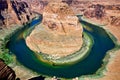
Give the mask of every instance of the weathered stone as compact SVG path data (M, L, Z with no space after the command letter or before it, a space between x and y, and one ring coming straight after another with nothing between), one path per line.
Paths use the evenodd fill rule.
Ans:
M50 31L53 32L55 33L53 34L70 34L70 33L81 29L82 30L80 26L79 25L79 21L78 19L73 12L72 9L70 9L68 5L64 3L51 3L45 7L43 14L43 22L42 20L43 24L43 25L47 26L45 28Z
M59 57L67 56L68 55L72 54L80 49L82 45L82 34L83 30L81 24L80 26L79 21L78 19L73 12L69 7L68 5L64 3L60 3L52 2L53 3L49 3L45 8L43 14L43 19L42 24L38 25L32 32L30 35L30 36L27 37L26 42L30 49L32 49L34 51L40 52L54 56Z
M16 75L14 71L8 66L4 63L4 61L0 59L0 80L15 80L16 79Z
M20 25L25 23L29 21L32 17L32 15L30 11L27 3L23 1L9 0L4 0L0 1L0 24L1 26L6 25L4 26L9 27L11 25L20 24Z

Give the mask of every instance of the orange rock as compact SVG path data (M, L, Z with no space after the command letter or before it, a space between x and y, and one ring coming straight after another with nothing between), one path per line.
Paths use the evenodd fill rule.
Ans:
M81 30L80 32L82 32L82 28L80 27L78 18L77 18L72 10L73 9L70 9L68 5L64 3L59 3L51 2L53 3L49 3L45 8L43 14L43 25L47 26L45 28L50 31L53 32L55 33L53 34L69 34L74 31Z
M30 36L27 37L26 42L30 49L32 49L34 51L40 52L54 56L59 57L61 57L69 55L77 51L81 48L82 44L82 34L83 30L81 25L80 24L78 19L73 12L69 7L67 4L63 3L50 2L45 8L43 14L43 19L42 24L38 25L32 32L30 35Z

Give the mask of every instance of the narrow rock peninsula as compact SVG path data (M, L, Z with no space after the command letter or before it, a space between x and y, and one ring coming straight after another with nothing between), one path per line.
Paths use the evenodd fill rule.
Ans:
M51 2L44 8L43 17L42 23L37 26L36 27L26 39L26 43L29 48L34 51L39 53L41 52L45 54L47 54L56 57L61 58L59 57L64 57L71 54L75 53L77 51L81 48L83 42L82 38L82 34L83 30L81 24L80 24L78 19L77 16L75 16L74 12L69 8L68 4L64 3Z

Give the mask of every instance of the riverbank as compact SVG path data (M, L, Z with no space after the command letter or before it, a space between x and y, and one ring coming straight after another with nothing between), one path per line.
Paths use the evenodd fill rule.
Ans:
M24 74L20 76L20 73L19 72L21 72L22 73L23 71L26 71L27 72L27 69L25 69L24 67L20 67L20 68L19 67L16 67L17 69L15 69L18 75L19 75L18 77L20 76L21 79L24 80ZM27 79L28 75L30 76L31 75L32 76L32 71L31 71L31 74L29 74L29 70L28 73L25 74L28 74L26 75L26 79ZM80 77L80 80L82 77ZM21 68L22 70L20 70ZM21 65L18 65L21 66ZM35 75L34 73L33 74ZM23 69L22 68L23 68ZM18 69L18 70L17 70ZM19 70L20 70L20 71ZM87 76L86 77L87 77ZM21 77L22 77L22 78ZM30 78L30 77L29 78Z
M23 66L22 65L22 64L18 62L16 57L13 53L12 55L11 53L8 49L7 47L6 49L6 46L8 43L10 39L13 35L14 33L15 35L17 31L18 32L22 29L28 25L30 25L28 24L32 22L30 21L24 25L12 25L12 26L8 28L4 28L1 30L0 31L0 58L4 60L7 65L9 66L15 71L16 77L20 78L22 80L27 80L33 77L40 76L38 74L28 69ZM25 73L23 74L21 76L21 73ZM36 19L38 18L33 18Z
M119 74L120 76L120 66L119 68L120 64L120 61L119 63L120 57L119 59L120 55L120 46L118 47L119 49L116 49L116 48L112 50L111 49L108 53L107 51L107 54L103 60L104 64L103 64L102 68L99 69L96 74L93 75L83 76L78 79L89 80L119 80L120 79Z
M34 77L39 76L41 75L29 69L24 66L18 61L16 61L16 64L12 65L11 65L13 69L16 73L16 76L20 78L22 80L27 80ZM21 29L27 28L31 26L30 30L31 29L35 27L33 26L37 26L35 25L40 24L38 23L34 25L34 23L35 22L40 19L42 19L40 17L42 16L38 15L40 16L36 15L38 16L34 18L25 25L22 26ZM30 34L28 33L23 33L23 31L20 37L21 38L25 37L24 38L26 37L25 34ZM32 22L33 21L34 19L34 22ZM22 76L21 74L22 72ZM26 31L25 30L25 32L26 32ZM16 60L17 60L17 59L16 58Z
M44 62L48 64L56 66L59 65L67 65L65 66L77 63L79 60L79 62L89 55L90 49L91 51L92 46L94 43L91 36L87 33L84 32L83 35L83 44L80 50L72 54L65 57L59 58L60 59L56 59L53 57L52 59L52 56L43 54L44 53L36 53L36 55L38 58L39 59Z
M6 47L7 44L10 39L11 36L16 32L22 28L21 25L14 25L16 26L12 26L12 28L3 28L0 32L0 58L4 60L7 65L8 65L12 63L15 61L15 56L7 53L9 53L9 51Z
M84 76L79 79L92 80L119 80L120 79L119 74L120 76L120 66L119 68L120 64L120 61L119 63L120 57L119 59L120 55L120 37L119 33L118 33L120 29L118 27L112 26L108 25L110 26L100 25L98 23L94 23L89 20L82 18L82 20L92 24L95 25L100 26L100 27L105 29L116 45L116 48L112 49L113 50L108 51L103 61L104 63L103 67L98 70L97 74L92 76L93 75L87 76L89 77ZM116 38L116 39L112 36L114 35ZM111 35L112 33L113 35Z
M29 24L29 22L30 24L32 20L30 21L24 25L11 25L11 27L7 28L2 28L4 29L0 30L0 58L4 60L7 65L8 65L14 62L15 61L16 61L15 57L16 59L15 55L11 54L12 53L8 50L7 45L11 38L15 33L19 31L23 28L25 27L23 26L28 26ZM32 19L38 19L36 17ZM10 53L10 54L9 55L9 53Z
M119 33L120 27L109 25L111 24L100 24L99 22L95 21L90 21L92 20L85 18L87 17L82 16L81 19L82 20L91 24L96 25L103 28L104 29L114 35L117 41L117 44L120 44L120 34Z

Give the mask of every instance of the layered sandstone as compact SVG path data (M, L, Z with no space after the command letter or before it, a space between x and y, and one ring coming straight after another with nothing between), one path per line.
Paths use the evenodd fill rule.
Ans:
M107 26L104 28L107 28L113 35L114 33L114 35L118 40L119 43L120 41L120 34L119 33L120 29L119 25L120 27L120 3L119 2L115 4L103 3L105 4L100 3L98 4L92 3L90 7L89 5L89 8L85 10L84 15L87 19L93 23L102 25Z
M27 3L23 1L9 0L1 0L0 3L0 27L4 28L3 27L3 26L10 27L10 25L17 25L15 24L20 25L21 25L27 22L31 19L33 18L32 14L29 8Z
M63 3L50 2L45 8L43 13L43 17L42 24L38 25L32 32L30 35L30 36L27 37L26 42L29 48L33 50L33 51L40 52L51 55L55 57L61 57L69 55L77 51L81 48L82 44L82 34L83 30L81 24L80 26L79 21L78 19L73 12L69 7L67 4Z
M11 68L5 64L3 60L1 58L0 61L0 80L16 80L16 76L15 71L11 70L13 69Z

